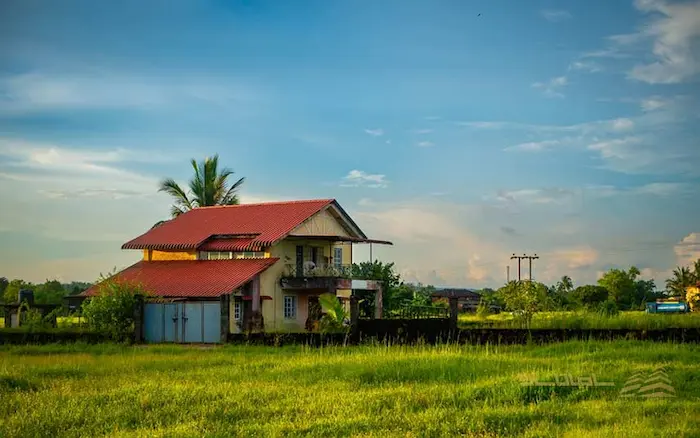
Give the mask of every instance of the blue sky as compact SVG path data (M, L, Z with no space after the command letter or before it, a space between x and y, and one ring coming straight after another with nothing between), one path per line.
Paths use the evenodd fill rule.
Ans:
M219 152L221 161L248 179L241 194L245 202L334 196L371 236L393 240L397 245L375 251L382 259L395 261L405 279L433 284L478 287L502 284L511 253L539 252L534 278L550 282L567 273L578 283L592 282L606 269L634 264L660 285L670 269L700 256L700 92L700 1L412 1L188 1L116 2L15 0L0 5L0 217L0 275L31 279L91 280L100 273L131 264L139 255L119 246L168 214L169 199L156 191L158 180L168 175L184 182L189 176L188 160ZM358 247L357 260L366 257L366 248Z

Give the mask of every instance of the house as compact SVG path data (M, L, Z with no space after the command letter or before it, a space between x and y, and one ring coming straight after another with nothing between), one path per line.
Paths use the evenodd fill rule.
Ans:
M247 330L286 331L303 331L314 325L321 315L318 299L320 294L330 292L347 301L354 289L374 290L381 304L381 287L376 281L351 278L352 244L391 244L391 242L370 239L334 199L324 199L196 208L157 226L123 245L122 249L141 250L143 255L140 261L116 274L117 279L138 282L159 301L146 303L143 318L144 336L147 341L216 342L228 334ZM97 293L97 285L82 294L88 297ZM381 316L381 306L377 306L377 316Z
M446 302L451 298L457 298L458 307L460 311L469 311L474 312L478 306L482 296L478 293L470 289L462 289L447 288L443 289L438 289L430 295L433 302L439 302L443 301Z

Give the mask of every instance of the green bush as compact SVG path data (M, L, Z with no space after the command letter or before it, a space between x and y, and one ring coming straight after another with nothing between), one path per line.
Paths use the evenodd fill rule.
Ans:
M102 280L99 284L96 295L82 305L83 314L87 319L92 329L97 331L106 333L112 340L122 342L130 339L134 329L134 310L139 300L138 296L148 295L142 286L136 283L121 281L114 277Z
M619 312L618 306L614 300L608 299L600 304L598 309L598 313L604 316L608 317L617 316Z

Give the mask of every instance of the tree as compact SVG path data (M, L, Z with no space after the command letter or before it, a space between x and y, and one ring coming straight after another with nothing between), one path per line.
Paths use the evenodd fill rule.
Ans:
M5 303L16 303L18 300L19 291L23 289L30 289L32 286L32 284L20 279L15 279L10 281L3 294L3 298Z
M1 298L9 284L9 280L5 277L0 277L0 296Z
M161 181L159 191L164 192L172 196L175 201L171 209L171 216L176 217L185 212L198 207L221 205L236 205L240 203L236 193L246 178L240 178L234 183L229 185L229 179L235 173L227 168L218 169L218 154L212 157L208 157L199 163L194 159L190 160L195 175L189 182L189 195L171 177Z
M535 312L549 308L547 292L547 287L541 283L530 281L511 281L497 291L505 303L506 309L515 313L517 319L523 326L528 327Z
M574 289L573 283L570 277L565 275L561 279L556 285L552 286L549 290L549 295L556 309L566 309L571 307L572 303L572 299L571 294Z
M352 264L352 274L353 278L360 278L379 281L382 287L382 304L384 311L389 311L397 309L403 304L403 291L398 288L401 284L400 275L394 271L394 263L386 263L376 260L372 262L363 262L359 264ZM364 314L374 315L374 291L365 291L357 294L362 301L360 307Z
M683 299L685 299L686 289L696 283L693 272L692 273L688 267L677 267L673 272L673 277L666 280L666 288L669 293L674 296L679 296Z
M700 283L700 259L698 259L694 262L693 267L693 276L695 283Z
M45 283L37 285L34 292L34 296L36 304L62 304L63 298L66 294L64 286L58 280L47 280Z
M608 300L609 292L605 287L597 285L583 285L585 286L580 286L573 290L571 295L572 301L580 307L590 310L597 308L602 303Z
M147 291L137 283L122 281L114 276L107 278L102 276L99 281L96 295L82 304L83 314L94 329L108 334L113 341L127 341L133 331L134 315L134 309L137 302L137 295L148 295Z
M609 297L615 301L621 310L627 310L631 308L635 300L636 292L636 280L641 272L634 266L627 271L618 269L612 269L605 273L598 281L599 285L607 289L609 293Z

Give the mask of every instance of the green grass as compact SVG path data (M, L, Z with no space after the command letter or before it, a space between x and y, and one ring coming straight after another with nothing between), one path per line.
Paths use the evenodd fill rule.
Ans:
M542 346L371 346L319 348L293 347L274 348L237 346L206 348L175 346L126 347L113 345L87 345L6 347L0 350L0 436L381 436L560 436L579 437L602 436L698 436L700 424L700 346L620 341L616 342L572 342ZM636 371L646 372L664 364L678 396L674 399L652 400L619 398L618 394L624 382ZM521 385L522 379L553 379L556 374L596 375L599 381L616 381L617 388L529 388Z
M621 312L617 315L609 317L590 312L537 312L533 317L531 328L550 329L566 328L573 329L652 329L675 328L700 328L700 313L672 314L649 314L639 311L631 311L627 312ZM499 314L489 315L485 318L481 318L475 314L459 314L459 323L463 328L478 327L519 328L519 324L510 313L505 312Z

